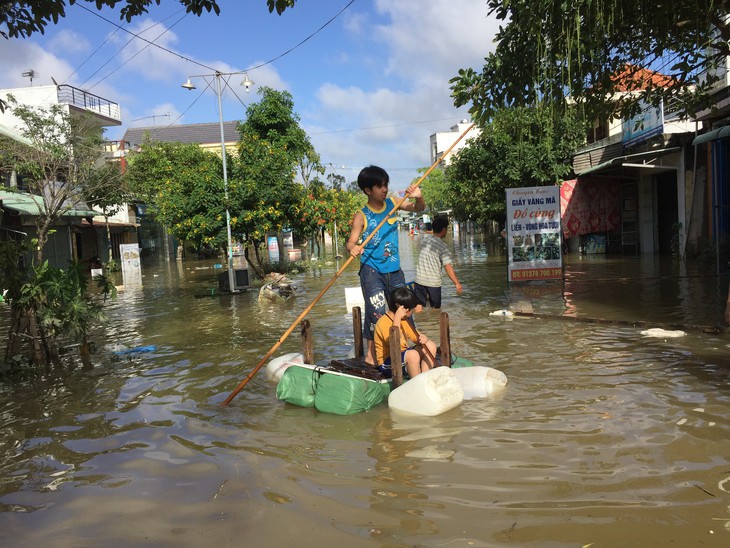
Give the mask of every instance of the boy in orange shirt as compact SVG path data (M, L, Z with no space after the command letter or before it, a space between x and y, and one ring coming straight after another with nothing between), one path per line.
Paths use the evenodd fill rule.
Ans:
M411 321L411 317L414 310L420 303L414 293L406 287L399 287L393 290L388 301L389 309L376 323L374 333L375 358L378 365L390 365L390 328L394 325L399 325L401 332L400 341L402 362L405 366L407 374L411 378L436 366L431 357L436 355L437 349L436 344L423 334L417 334ZM416 344L409 348L409 341Z

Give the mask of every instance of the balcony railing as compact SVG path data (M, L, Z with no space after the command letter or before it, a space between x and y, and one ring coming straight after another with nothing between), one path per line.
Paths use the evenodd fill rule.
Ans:
M59 104L68 104L91 111L105 117L121 122L121 112L118 104L80 89L67 85L58 85L58 100Z

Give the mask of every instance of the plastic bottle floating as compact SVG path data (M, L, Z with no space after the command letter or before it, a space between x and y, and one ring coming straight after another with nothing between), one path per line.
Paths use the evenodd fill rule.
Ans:
M661 338L677 338L682 337L687 335L687 333L681 330L667 330L660 328L651 328L640 332L642 336Z
M464 394L464 400L481 399L486 398L500 391L506 386L508 381L507 377L503 372L493 368L484 366L474 366L463 368L456 368L452 369L454 375L461 386Z
M458 406L464 399L464 392L452 369L445 367L437 367L416 376L397 388L391 391L388 397L388 404L391 409L408 415L437 416Z

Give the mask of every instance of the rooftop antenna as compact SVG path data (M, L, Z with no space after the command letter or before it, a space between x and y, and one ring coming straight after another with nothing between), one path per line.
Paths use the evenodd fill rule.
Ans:
M32 87L33 79L39 74L33 69L29 69L29 70L22 73L22 77L28 77L30 80L30 84Z

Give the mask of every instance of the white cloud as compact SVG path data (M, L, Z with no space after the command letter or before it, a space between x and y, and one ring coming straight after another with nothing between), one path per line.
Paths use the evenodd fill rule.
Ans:
M429 135L445 130L467 115L465 109L454 108L448 82L462 67L480 67L492 44L496 23L488 18L486 3L467 0L398 1L367 0L354 4L332 25L284 59L252 69L275 56L296 43L300 35L275 16L257 19L256 42L251 42L251 28L234 30L238 21L250 16L250 10L236 3L227 17L164 19L164 11L151 11L152 16L134 20L127 28L177 55L150 46L125 32L76 13L34 40L0 41L0 87L21 87L29 84L20 74L32 68L39 74L38 84L50 84L50 76L121 104L125 127L134 119L169 113L175 124L219 119L214 91L201 94L207 84L201 79L193 79L198 91L188 92L179 87L191 75L249 70L249 77L256 82L248 95L233 77L229 83L236 93L226 90L223 99L224 120L244 118L246 105L259 100L258 92L262 86L292 91L296 109L324 162L347 167L354 175L367 163L378 163L392 171L394 188L401 181L409 182L417 168L429 165ZM290 17L297 22L297 28L316 30L335 9L311 5L306 12L293 10ZM120 137L126 127L109 128L109 138ZM155 125L169 122L155 119Z
M449 80L465 67L481 67L483 59L491 48L497 25L493 18L488 18L486 4L469 0L436 0L420 3L417 10L412 2L374 1L381 22L373 27L374 15L357 14L348 20L346 29L358 34L358 40L371 40L366 56L358 59L363 71L373 70L373 77L356 86L341 86L331 82L323 82L317 92L317 105L309 107L303 117L324 162L355 167L374 162L396 171L391 174L394 188L404 188L416 174L415 168L430 165L429 136L438 131L446 131L459 120L468 116L466 108L456 109L450 96Z
M487 52L494 50L493 38L498 28L497 19L487 17L486 3L469 0L435 0L421 3L416 10L411 3L376 0L376 9L390 17L390 24L377 27L377 35L389 47L391 52L386 66L389 73L397 74L420 85L428 85L434 81L442 83L457 74L459 68L470 66L480 67Z
M3 69L0 73L0 88L26 87L30 85L30 79L22 76L22 73L33 70L36 75L33 80L33 85L51 85L53 76L59 83L74 70L68 63L34 44L15 40L2 40L0 48L0 65Z
M55 34L49 43L49 48L53 51L61 51L67 53L76 53L85 52L90 50L90 44L84 36L72 30L62 30Z

